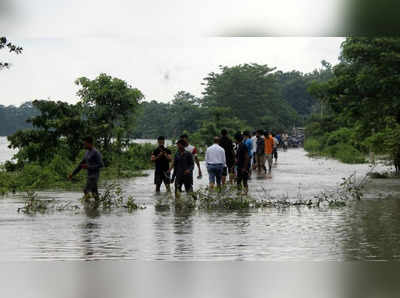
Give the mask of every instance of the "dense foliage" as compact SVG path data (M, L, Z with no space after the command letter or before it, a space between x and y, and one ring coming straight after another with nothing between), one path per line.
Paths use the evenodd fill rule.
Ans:
M155 138L159 135L175 138L185 131L192 134L192 139L199 143L207 143L223 128L227 128L231 133L246 129L252 130L261 128L266 130L281 131L288 130L294 126L301 126L313 111L321 111L321 104L307 90L314 81L324 81L332 76L332 67L327 61L322 61L323 68L306 74L297 71L287 72L278 71L265 65L247 64L230 67L220 67L219 72L212 72L204 80L205 89L202 97L198 98L189 93L182 91L178 93L171 103L163 103L155 101L141 103L136 125L133 136L139 138Z
M33 129L20 130L8 137L11 148L19 150L15 157L16 163L7 162L4 167L8 172L0 171L0 188L5 189L18 190L32 188L56 187L65 184L67 176L81 159L84 153L82 149L82 139L89 134L97 141L96 147L100 149L107 167L103 176L108 177L130 177L136 175L136 171L150 167L150 157L153 147L134 144L129 144L128 136L139 102L143 96L139 90L131 87L122 80L102 74L92 81L83 77L77 81L81 88L77 94L82 98L77 104L70 104L60 101L36 100L31 104L39 112L27 121L32 124Z
M382 154L390 154L394 160L399 157L400 149L400 38L393 37L368 38L364 37L350 37L342 45L342 50L340 58L340 63L333 68L334 77L324 82L314 83L310 89L311 93L328 106L325 115L321 118L314 117L308 126L307 131L309 136L307 148L313 147L315 151L329 152L334 147L340 151L343 147L352 154L358 156L365 154L370 151ZM335 155L338 153L332 152L327 155Z

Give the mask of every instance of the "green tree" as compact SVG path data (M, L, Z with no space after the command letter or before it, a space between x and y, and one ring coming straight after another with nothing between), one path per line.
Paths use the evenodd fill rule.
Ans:
M205 79L205 87L204 96L202 103L207 107L229 107L231 110L231 114L226 116L235 117L245 122L250 126L256 128L262 126L262 119L267 116L273 117L275 121L281 123L285 128L293 125L297 118L296 111L281 97L279 83L276 76L273 72L276 68L271 68L266 65L250 64L244 64L231 67L224 66L220 66L220 73L210 73Z
M81 100L84 114L87 118L89 130L94 137L102 142L102 149L107 152L111 151L111 144L112 138L116 138L116 145L121 148L123 141L127 142L131 133L133 132L133 126L135 123L135 113L138 107L139 103L144 97L140 90L132 87L123 80L109 76L103 73L93 80L83 77L76 80L76 84L82 88L77 93Z
M333 77L327 81L314 84L310 89L311 93L330 106L332 115L339 127L352 128L355 146L367 151L366 140L369 140L369 144L375 144L373 151L379 150L383 152L399 152L397 142L386 142L380 139L384 135L388 138L397 134L397 130L389 129L392 127L396 128L400 123L400 37L381 37L377 38L357 37L349 37L342 45L340 63L333 68ZM385 144L383 148L380 144Z
M204 117L204 110L201 108L200 99L189 93L184 91L179 91L174 97L171 104L170 109L170 117L172 132L173 136L178 136L185 131L192 133L191 132L198 130Z
M18 149L17 158L20 162L38 162L43 163L52 159L55 154L61 151L71 160L75 160L81 149L82 145L80 141L87 130L85 124L80 115L81 109L78 105L71 105L67 103L58 101L58 102L43 100L35 100L32 105L41 113L27 120L32 124L33 128L28 130L21 130L8 137L10 143L10 147L14 149Z
M155 101L149 102L142 102L139 107L137 119L135 129L133 135L136 138L155 138L161 135L168 137L172 137L173 131L171 120L171 105L167 103L163 103Z

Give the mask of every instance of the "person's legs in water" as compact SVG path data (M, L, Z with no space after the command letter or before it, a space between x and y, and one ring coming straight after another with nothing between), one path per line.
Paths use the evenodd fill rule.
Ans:
M216 169L216 178L217 186L220 191L221 188L221 183L222 177L224 166L222 165L218 165Z
M182 192L183 178L181 177L176 176L175 179L175 193L180 193Z
M207 164L207 169L209 176L209 188L212 190L214 188L216 177L216 166L211 164L209 164L208 166Z
M170 192L171 191L170 186L171 180L169 172L163 172L163 181L166 188L167 192Z
M238 172L240 171L238 171L236 179L238 191L241 191L242 187L242 175Z
M224 167L222 173L222 180L221 178L222 185L225 185L226 183L226 179L228 175L228 167Z
M278 157L278 151L276 147L273 152L273 156L275 160L275 163L277 163Z
M89 177L88 176L86 185L84 189L84 194L86 199L90 192L97 203L98 202L100 198L100 196L98 190L98 178L96 177Z
M235 180L235 168L233 165L232 167L228 169L229 173L229 181L232 186Z
M272 166L273 158L272 154L267 154L266 157L268 164L268 170L269 174L271 174Z
M243 173L242 181L243 183L244 189L246 196L248 193L248 178L249 178L247 173Z
M192 193L193 191L193 176L191 175L185 175L183 178L183 182L185 189L186 193Z
M237 183L238 191L241 191L242 189L242 185L243 183L244 190L246 195L248 192L248 173L242 172L243 171L238 171L237 179Z
M156 171L154 175L155 175L154 178L154 183L156 186L156 192L159 193L160 191L161 185L163 181L162 173Z

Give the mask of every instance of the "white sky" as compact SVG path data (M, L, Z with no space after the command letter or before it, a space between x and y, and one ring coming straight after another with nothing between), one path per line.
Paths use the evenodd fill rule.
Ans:
M334 32L338 7L337 0L306 0L302 1L288 0L272 1L202 0L148 0L144 1L62 0L9 0L8 10L2 16L0 10L0 28L5 28L1 33L25 48L22 55L8 55L4 50L0 52L0 59L13 62L12 69L0 71L1 105L13 104L18 105L27 100L49 99L77 102L75 79L82 76L94 78L102 72L124 79L142 91L148 100L169 101L180 89L201 96L202 80L209 72L217 71L219 65L233 65L253 62L272 66L284 71L295 70L307 72L320 67L320 61L324 59L335 65L343 38L311 37L286 37L302 35L313 36ZM228 36L274 36L270 37L232 37Z

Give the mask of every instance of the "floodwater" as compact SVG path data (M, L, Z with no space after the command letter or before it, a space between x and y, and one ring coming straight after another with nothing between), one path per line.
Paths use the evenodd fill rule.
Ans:
M366 199L338 208L310 208L306 207L274 208L236 212L220 211L194 211L186 214L176 210L157 211L154 206L160 195L154 194L153 176L150 170L150 176L121 181L125 193L133 196L140 205L145 205L146 209L129 213L124 210L117 210L96 216L89 216L82 210L76 213L69 211L30 216L17 213L17 209L23 205L23 198L17 195L0 198L0 261L39 260L106 260L110 259L125 260L267 260L271 261L382 260L400 259L400 181L375 182L369 187ZM342 179L355 172L359 178L369 171L369 165L347 165L331 160L309 158L301 148L280 153L278 165L274 168L272 179L254 179L249 183L253 196L263 195L311 198L319 192L334 189ZM43 192L39 195L61 201L72 201L78 204L81 194L77 192ZM207 175L200 180L195 180L195 189L207 185ZM12 155L6 150L4 141L0 146L1 158ZM383 198L382 193L391 194L389 198Z

